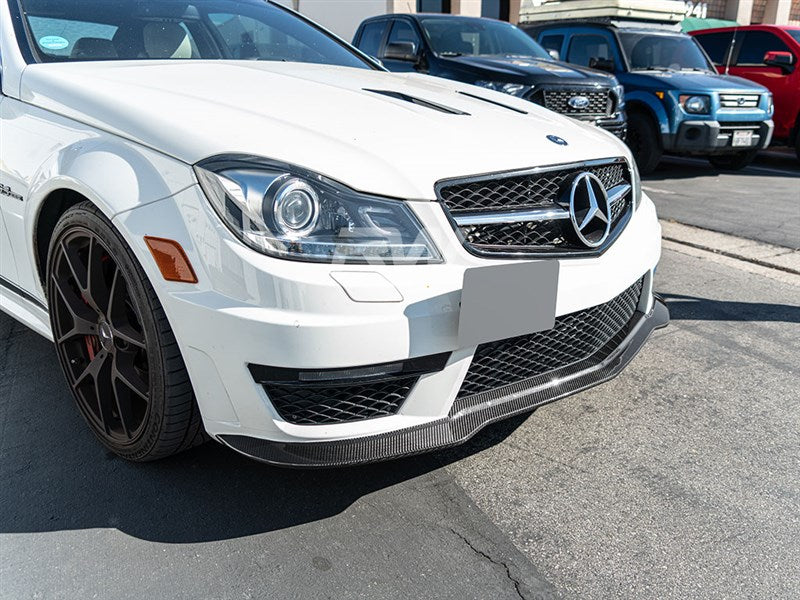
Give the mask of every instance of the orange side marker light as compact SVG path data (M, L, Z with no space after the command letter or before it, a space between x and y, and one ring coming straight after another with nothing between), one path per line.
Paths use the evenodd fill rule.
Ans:
M170 281L196 284L198 280L194 270L183 248L177 241L155 237L145 236L144 239L164 279Z

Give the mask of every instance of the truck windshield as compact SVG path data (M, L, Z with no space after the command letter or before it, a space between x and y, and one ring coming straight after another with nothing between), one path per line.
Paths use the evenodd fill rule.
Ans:
M692 70L707 72L712 71L711 65L695 41L688 36L656 33L620 32L619 36L631 70L667 70L671 71Z
M432 17L421 20L424 31L434 52L441 56L514 56L552 60L549 54L529 36L513 25L498 21L457 18Z
M371 69L370 64L347 46L283 8L258 0L195 0L191 2L170 0L19 0L36 58L42 62L119 60L232 59L315 63Z

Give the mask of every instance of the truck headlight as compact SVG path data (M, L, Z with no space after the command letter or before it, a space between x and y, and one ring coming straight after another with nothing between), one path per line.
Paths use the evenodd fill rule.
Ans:
M476 81L475 85L492 90L501 92L520 97L527 93L532 87L523 84L488 81Z
M624 100L625 96L624 85L618 84L614 86L613 90L618 100L618 105L624 104Z
M710 114L710 98L706 95L680 95L679 98L680 104L685 112L692 114Z
M403 201L378 198L357 192L325 177L293 166L265 160L227 158L205 160L194 167L201 187L214 209L234 235L248 246L262 253L279 258L318 262L399 264L442 263L441 255L413 213Z

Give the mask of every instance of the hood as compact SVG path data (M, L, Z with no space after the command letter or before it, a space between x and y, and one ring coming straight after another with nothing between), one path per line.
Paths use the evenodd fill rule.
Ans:
M487 56L461 56L442 58L441 60L451 64L458 69L469 71L483 80L493 76L502 81L510 76L515 78L520 78L530 85L537 85L553 83L587 85L599 85L614 86L614 77L608 74L557 61L527 57Z
M511 96L431 77L310 64L244 61L113 62L31 64L23 75L21 98L27 102L139 143L190 164L215 155L230 153L255 155L294 164L330 177L360 191L411 199L435 199L434 185L439 179L628 154L625 146L601 130L589 129L572 120ZM569 146L556 145L546 138L552 134L568 140ZM459 91L490 100L476 99Z
M626 82L642 87L695 92L767 92L766 88L758 84L739 77L700 72L654 71L634 71L627 74Z

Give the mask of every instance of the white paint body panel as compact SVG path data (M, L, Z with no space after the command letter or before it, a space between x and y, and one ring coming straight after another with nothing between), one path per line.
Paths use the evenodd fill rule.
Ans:
M213 435L235 433L275 440L324 440L349 438L418 424L446 415L469 365L474 348L457 347L460 296L465 268L504 263L471 255L461 245L435 196L434 183L447 178L630 155L626 147L608 134L510 96L423 76L301 64L205 61L121 62L25 65L15 45L7 7L0 1L0 24L4 95L0 101L0 182L24 198L0 197L1 275L29 299L0 286L0 308L47 337L51 336L36 255L37 218L55 190L70 189L93 201L114 223L138 258L162 302L187 364L207 430ZM406 200L444 256L444 264L420 266L361 266L314 264L269 258L242 245L220 220L198 187L191 164L221 153L249 154L291 163L322 174L359 191ZM401 360L443 352L454 353L444 371L424 376L396 416L342 425L304 427L283 422L247 370L248 363L294 368L341 368ZM615 244L599 258L561 260L556 313L561 315L606 302L655 268L660 256L660 229L653 205L647 197ZM183 246L200 279L197 285L164 282L143 242L146 235L175 239ZM399 91L467 113L463 115L448 114L369 92L364 88ZM521 113L462 95L463 90L529 112ZM570 145L561 147L545 139L551 133L566 139Z

